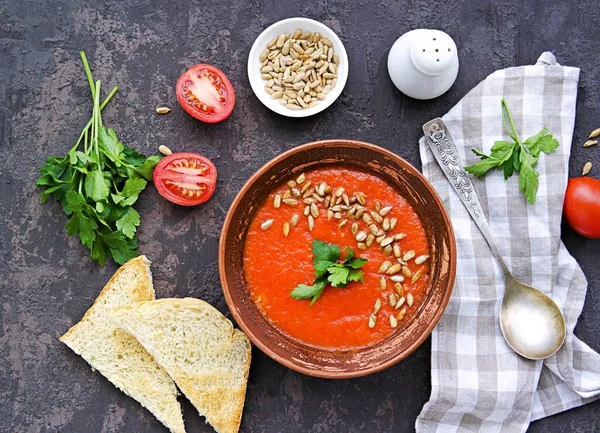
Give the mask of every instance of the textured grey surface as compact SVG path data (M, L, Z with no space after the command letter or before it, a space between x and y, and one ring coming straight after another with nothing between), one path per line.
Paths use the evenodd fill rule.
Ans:
M326 138L351 138L373 142L394 151L419 167L417 141L422 123L445 112L471 88L495 69L534 62L543 50L553 50L560 63L582 67L571 175L577 174L586 160L594 160L593 176L600 176L600 148L582 149L587 132L600 126L600 67L597 59L600 19L593 0L524 2L518 6L513 1L383 1L368 3L353 0L305 2L225 0L217 1L114 1L0 0L0 254L0 432L164 432L164 428L134 401L126 397L57 340L84 313L116 267L111 263L101 270L76 239L64 235L65 217L55 202L42 205L33 182L46 154L65 154L89 115L88 87L76 52L86 50L95 76L106 86L118 85L121 89L104 114L105 123L115 128L124 142L149 155L161 144L205 154L219 167L218 189L210 203L188 210L163 201L151 187L137 204L143 220L139 233L140 250L152 260L157 296L196 296L207 300L229 316L218 281L217 262L218 235L229 204L246 179L270 158L301 143ZM367 378L338 381L317 380L294 373L254 350L242 432L409 432L430 391L428 341L411 356L393 368ZM290 16L308 16L322 21L334 29L345 43L350 62L349 81L340 99L323 113L309 119L286 119L270 112L253 96L245 74L246 58L254 38L270 23ZM461 66L457 82L448 93L429 103L408 99L395 90L387 75L386 58L390 46L401 33L422 26L448 31L458 43ZM196 62L211 62L226 71L235 87L238 102L231 118L220 125L203 125L184 113L177 104L173 86L180 73ZM582 266L590 282L586 305L575 332L599 351L600 243L577 236L565 225L562 239ZM530 432L600 431L599 402L531 424ZM184 400L186 424L190 433L212 431ZM164 105L174 108L171 114L157 118L153 108Z

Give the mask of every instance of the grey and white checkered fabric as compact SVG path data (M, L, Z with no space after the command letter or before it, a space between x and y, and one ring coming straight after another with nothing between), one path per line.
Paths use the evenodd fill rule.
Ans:
M600 397L600 356L572 334L583 305L587 288L586 277L560 240L562 207L568 176L568 162L574 125L579 68L559 66L551 53L543 53L536 65L510 68L494 72L470 92L443 118L449 129L464 162L469 165L479 160L470 150L476 148L489 153L494 141L509 138L503 133L500 100L506 98L520 136L524 139L547 127L560 142L560 147L553 154L540 156L538 167L540 184L535 205L528 204L518 187L518 173L505 182L501 171L490 172L481 180L474 179L474 185L502 255L516 278L543 290L557 302L565 316L568 334L565 344L558 353L543 362L526 360L512 351L503 338L498 319L504 288L502 273L489 247L441 170L423 138L419 143L424 175L432 182L448 209L456 235L458 259L457 278L453 293L445 313L432 334L432 394L415 423L417 432L521 432L526 430L530 422L586 403Z

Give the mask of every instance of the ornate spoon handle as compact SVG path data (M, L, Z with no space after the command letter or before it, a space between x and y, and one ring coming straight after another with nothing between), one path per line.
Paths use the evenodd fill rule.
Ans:
M494 240L489 226L479 202L479 201L468 174L464 169L457 150L447 127L441 118L437 118L426 123L423 127L426 141L431 149L438 163L441 168L491 248L501 267L506 277L511 276Z

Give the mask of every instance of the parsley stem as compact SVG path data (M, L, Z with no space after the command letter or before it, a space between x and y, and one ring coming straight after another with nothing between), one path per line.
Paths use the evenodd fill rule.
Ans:
M81 133L75 145L71 150L73 151L77 149L85 135L92 125L93 117L88 122ZM108 103L117 92L119 87L115 86L109 94L104 100L100 106L100 110L103 110ZM87 144L85 147L86 153L88 149Z
M92 98L94 98L95 92L95 88L94 83L89 65L85 54L84 51L80 51L80 57L82 61L88 82L91 90Z
M516 128L513 121L511 113L504 98L502 98L501 102L503 126L506 132L517 144L521 145ZM507 117L512 129L512 135L509 130L506 123L506 119Z
M93 116L95 119L95 124L93 141L95 150L98 160L98 164L100 168L101 161L100 157L98 139L98 132L100 125L101 120L100 119L99 96L101 88L101 84L100 80L97 80L95 86L94 99L94 103Z

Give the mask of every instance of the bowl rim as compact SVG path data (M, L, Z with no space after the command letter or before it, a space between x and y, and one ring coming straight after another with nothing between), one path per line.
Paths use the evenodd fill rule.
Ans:
M361 377L382 371L394 365L412 353L427 339L445 311L454 287L457 267L456 240L450 217L438 193L424 175L405 159L386 149L370 143L348 139L328 139L306 143L288 150L276 156L266 163L249 178L234 199L226 215L219 239L218 265L221 287L228 307L235 321L241 329L260 350L275 361L297 372L314 377L330 379L344 379ZM372 366L356 371L338 371L334 372L308 368L276 353L250 329L236 308L227 283L225 264L225 247L227 235L234 214L237 210L242 199L247 192L266 171L291 155L324 146L332 147L337 146L342 147L352 145L368 149L384 155L399 162L405 168L422 181L428 191L432 196L448 229L449 249L450 254L448 288L445 292L433 317L416 340L408 347L385 360Z
M336 101L341 94L347 81L349 69L347 52L343 43L339 37L330 27L319 21L310 18L302 17L291 17L275 22L263 30L257 37L253 43L248 55L247 68L248 79L254 94L264 106L276 113L287 117L300 118L312 116L326 109ZM346 66L341 69L343 73L338 75L338 81L335 88L331 90L326 99L316 106L311 108L295 111L287 109L279 104L271 104L267 102L275 101L263 90L264 84L262 78L260 83L252 77L255 76L254 67L259 65L258 58L261 50L257 44L264 41L266 47L266 35L270 32L273 27L284 27L288 25L291 27L301 28L303 23L309 23L319 28L321 33L329 38L339 50L340 63Z

